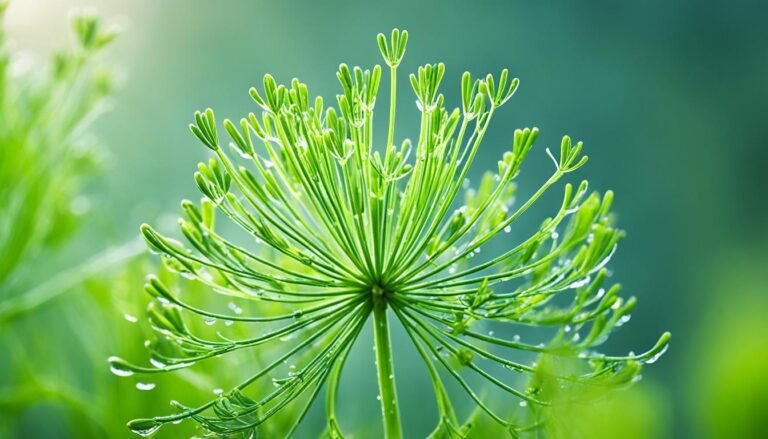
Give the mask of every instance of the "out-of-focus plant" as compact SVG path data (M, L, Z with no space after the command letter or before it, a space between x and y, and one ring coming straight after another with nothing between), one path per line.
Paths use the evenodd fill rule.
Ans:
M546 355L539 359L534 385L541 387L541 397L547 399L551 405L545 410L514 407L507 409L507 414L520 422L535 422L540 428L519 432L515 436L522 439L548 438L567 439L607 439L620 438L639 439L668 437L665 426L670 408L664 395L652 385L632 386L633 381L618 385L610 382L602 383L595 381L578 385L562 386L556 378L558 374L572 374L576 371L584 369L584 365L570 357ZM479 409L474 411L464 426L465 438L482 438L505 437L505 430Z
M664 419L669 411L662 396L653 391L653 387L645 386L630 386L642 376L636 374L631 380L619 381L606 377L567 386L562 386L555 377L559 375L573 375L582 373L587 365L578 362L577 359L551 355L546 355L539 359L533 385L542 389L542 396L552 403L548 410L533 411L525 415L542 422L542 428L548 438L578 438L607 439L619 437L626 438L664 438Z
M766 319L768 274L765 269L768 259L765 240L757 238L750 243L753 247L741 246L735 251L721 252L713 263L713 270L703 270L709 273L709 278L704 280L712 298L701 316L689 361L682 366L692 371L681 384L691 390L686 392L690 400L688 407L692 416L694 431L697 437L714 439L732 437L755 438L764 436L768 428L768 419L765 415L768 404L768 325ZM716 318L718 325L711 324Z
M610 209L613 193L588 194L586 180L576 187L565 184L561 207L526 238L500 254L488 257L479 253L495 237L504 236L544 193L587 162L580 143L563 136L558 158L547 149L555 168L550 177L518 205L515 180L539 133L537 128L515 130L511 150L504 154L496 172L486 172L478 189L467 188L467 174L493 118L519 87L507 71L474 79L466 72L461 79L461 106L449 110L439 89L445 70L444 64L425 65L409 77L421 117L418 138L395 143L397 70L405 52L408 33L394 30L390 38L378 35L379 47L391 74L387 142L375 147L373 116L381 74L379 65L369 70L341 65L337 74L342 90L333 106L310 96L306 85L295 79L285 87L266 74L263 91L249 90L261 113L222 123L231 140L228 149L222 144L213 111L197 112L191 130L216 157L200 164L194 178L204 197L200 204L184 201L180 226L190 248L143 225L142 232L151 250L161 255L166 266L226 297L230 308L200 306L200 296L168 286L152 275L145 288L154 299L148 316L158 336L149 345L152 366L138 366L115 356L109 359L115 375L149 374L183 369L243 350L254 350L269 361L217 374L249 374L246 379L199 406L188 406L176 401L174 414L130 421L131 430L147 436L166 424L193 419L214 435L253 435L286 407L295 407L292 425L283 434L290 437L325 384L327 436L343 436L335 403L346 357L367 320L372 316L380 401L386 438L402 437L388 308L407 331L432 380L439 417L432 437L462 437L470 426L459 421L444 379L454 380L481 412L514 436L543 426L553 402L541 375L560 389L589 385L613 387L632 383L644 363L654 362L669 344L667 332L648 353L611 356L594 351L614 328L626 322L636 300L619 298L619 286L607 284L606 266L623 234L614 226ZM531 416L510 418L508 398L500 412L475 390L467 375L473 375L512 397ZM536 356L576 358L583 367L565 372L545 371L530 362ZM541 330L530 342L507 332L515 324ZM218 331L196 332L190 321L226 322ZM252 325L249 337L233 337L227 327ZM267 304L273 311L249 314L245 307L252 302ZM216 225L217 210L232 223ZM525 386L516 386L520 373L530 378ZM482 326L498 327L499 336L486 329Z
M145 336L140 329L140 309L146 300L135 301L135 292L141 290L141 274L148 270L147 261L134 256L145 252L140 240L109 249L63 270L52 266L66 252L83 220L88 201L81 193L83 185L100 170L101 151L88 127L103 110L112 90L112 74L102 66L103 51L115 37L115 29L105 29L92 11L73 14L74 48L54 55L50 64L23 70L25 60L11 52L0 29L0 198L6 207L0 214L0 367L0 437L58 437L101 438L114 436L125 424L122 416L138 416L143 409L162 410L170 397L198 398L218 386L237 384L219 380L213 385L208 378L215 370L203 370L207 376L189 373L133 382L111 380L112 375L101 366L110 349L125 345L124 354L135 357L131 347L141 351ZM289 410L276 417L264 434L280 437ZM246 358L226 358L228 367L243 367L243 362L258 364L259 359L253 355ZM163 271L157 275L169 286L181 281L176 274ZM55 307L39 307L69 290L79 293L57 302ZM174 433L192 437L199 429L192 425L179 427ZM202 294L202 285L183 285L188 292ZM8 2L0 0L0 15L5 12ZM195 331L209 327L200 321ZM123 318L114 319L116 310ZM90 232L88 239L98 238Z
M73 43L70 49L54 53L48 63L39 64L10 48L2 21L10 2L0 0L0 206L0 301L0 437L24 436L24 414L45 407L65 408L73 421L71 434L75 437L105 437L109 420L101 410L110 405L108 396L98 406L90 403L97 399L90 390L99 386L95 373L84 383L78 373L87 369L90 356L77 349L82 346L92 349L98 346L98 337L83 324L98 308L88 295L74 298L80 309L73 310L64 303L55 309L42 310L40 306L68 291L86 292L93 278L115 273L113 269L142 251L139 242L111 248L83 262L64 257L71 246L76 231L83 222L89 201L82 193L83 186L99 170L100 150L88 127L102 113L113 86L111 72L103 67L102 54L117 34L115 28L106 28L92 11L74 13L71 20ZM117 281L99 291L102 298L120 292ZM33 435L37 437L52 420L48 418ZM87 331L87 339L72 342ZM55 434L67 437L63 430Z
M88 199L79 193L82 184L95 174L100 151L87 128L104 109L104 101L112 89L112 79L109 71L99 65L98 56L116 35L115 29L106 29L92 12L83 12L73 16L72 25L76 42L72 49L55 53L47 66L33 66L25 59L9 51L4 32L0 26L0 203L3 207L0 217L0 322L39 305L110 264L116 263L137 252L136 246L114 249L70 270L63 270L57 275L48 269L42 271L52 277L40 283L41 264L71 238L89 204ZM8 0L0 0L0 21L8 5Z

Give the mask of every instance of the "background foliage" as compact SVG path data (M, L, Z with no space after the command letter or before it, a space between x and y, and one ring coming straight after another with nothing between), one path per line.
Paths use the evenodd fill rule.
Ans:
M93 5L125 25L126 32L110 51L124 75L114 100L116 107L96 124L96 131L108 145L107 172L86 188L93 207L62 255L28 262L44 277L136 236L139 223L175 211L179 199L197 196L191 173L205 153L188 134L186 127L193 110L210 104L226 118L252 110L244 92L268 70L284 82L297 74L319 94L329 95L337 90L334 72L339 61L368 66L379 60L371 45L374 34L396 26L410 30L412 38L403 71L425 62L444 61L448 66L445 82L455 84L464 68L478 74L508 66L523 85L499 125L490 131L476 170L490 168L509 143L510 128L534 125L542 127L541 145L556 146L562 131L584 140L591 159L586 168L593 188L615 190L620 225L629 232L612 266L625 291L640 298L631 323L615 335L608 347L649 346L664 328L676 334L673 346L661 362L644 372L644 386L618 396L619 414L570 416L589 427L591 416L613 417L620 428L643 437L728 437L728 433L765 431L766 367L765 279L768 209L762 200L767 153L764 103L768 95L768 33L759 21L766 8L756 2L599 2L585 3L439 2L282 2L82 1L22 0L11 5L6 28L17 47L35 54L62 47L67 30L64 18L72 6ZM93 280L73 288L67 295L0 329L0 437L79 437L128 436L124 420L167 409L167 402L185 380L199 383L201 376L159 378L153 391L137 392L133 382L112 379L103 359L116 352L138 355L143 339L122 315L141 312L143 267L130 267L116 280ZM362 374L350 378L348 388L371 395L370 401L342 406L342 411L358 418L377 411L374 371L366 345L351 355ZM405 423L430 427L430 421L419 425L417 396L429 388L400 388ZM532 181L548 172L549 159L538 151L528 161ZM405 349L396 365L406 373L424 373L403 358L416 354ZM415 133L415 108L397 123ZM413 102L404 86L400 102ZM355 429L377 428L361 423Z

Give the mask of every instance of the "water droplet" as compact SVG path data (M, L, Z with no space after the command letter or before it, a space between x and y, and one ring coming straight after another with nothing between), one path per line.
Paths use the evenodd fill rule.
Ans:
M151 435L159 429L163 425L153 420L140 420L138 421L134 421L129 424L129 427L131 431L143 437L147 437Z
M209 326L214 325L217 321L218 320L216 318L208 317L205 318L204 319L204 323Z
M667 350L669 345L666 345L662 350L657 353L647 360L644 362L647 364L652 364L656 362Z
M223 393L223 389L219 388L216 388L212 390L212 393L215 395L221 395Z
M605 295L605 291L606 292L604 288L600 288L597 293L597 298L601 298Z
M519 406L524 408L527 407L528 404L527 401L524 400L519 403Z
M297 310L293 312L293 318L298 319L302 317L303 315L303 310Z
M133 370L129 369L123 360L117 357L111 357L107 360L110 366L110 370L114 375L122 377L126 377L130 376L134 374Z
M564 332L568 333L569 332L570 332L572 328L571 327L570 325L565 325L564 330Z
M504 228L504 232L506 233L510 233L512 229L511 226L512 225L508 225Z
M155 367L159 369L165 368L167 365L158 359L154 357L150 357L149 362Z
M377 395L377 400L381 401L381 395Z
M137 317L127 313L125 313L124 316L125 320L131 323L135 323L138 322L138 318Z
M242 309L232 302L229 302L228 305L229 309L238 315L242 314Z
M512 339L515 342L519 342L520 340L520 335L516 334L515 334Z
M156 387L156 383L147 383L137 382L135 387L139 390L144 391L148 391L152 390Z
M588 276L584 278L576 281L570 284L568 287L573 289L582 287L589 283L591 280L591 278L592 277Z
M495 335L494 334L494 331L490 330L489 332L488 330L488 335L491 336Z
M227 320L224 322L225 326L232 326L232 325L234 322L230 320Z

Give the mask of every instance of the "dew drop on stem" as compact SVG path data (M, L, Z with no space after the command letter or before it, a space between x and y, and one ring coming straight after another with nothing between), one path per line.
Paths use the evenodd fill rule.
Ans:
M147 437L151 435L159 429L162 425L160 424L156 424L148 428L131 428L131 431L143 437Z
M110 372L117 376L124 377L132 376L135 372L124 366L122 360L116 357L110 357L108 360L110 367Z
M644 362L647 364L652 364L656 362L667 350L669 346L670 345L666 345L662 350L657 353L647 360Z

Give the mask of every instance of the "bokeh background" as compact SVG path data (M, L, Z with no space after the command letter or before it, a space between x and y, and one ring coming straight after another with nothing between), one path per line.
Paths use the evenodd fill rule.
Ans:
M181 198L198 198L192 176L196 163L208 156L186 129L194 111L211 105L220 117L238 118L254 108L246 92L268 71L284 82L296 76L309 85L312 93L330 97L338 91L334 73L340 62L368 67L380 62L374 36L395 27L409 30L411 37L402 72L412 71L422 63L442 61L448 66L443 88L449 101L457 99L460 74L466 69L477 75L508 67L521 81L521 88L496 121L475 168L477 177L509 147L513 128L537 125L543 132L520 180L522 188L540 182L552 167L542 146L556 146L564 133L585 141L590 163L578 173L598 190L614 189L620 224L629 233L612 263L614 275L639 302L631 321L614 335L607 347L621 352L648 348L664 329L673 332L672 347L658 363L644 370L644 380L620 406L630 417L625 437L756 437L768 431L768 219L766 171L768 164L768 28L763 24L767 8L758 1L535 2L442 0L373 2L333 1L63 0L12 0L6 21L8 36L19 49L41 55L67 44L67 14L73 7L94 6L108 20L125 28L109 55L120 76L112 108L93 128L106 147L105 171L85 189L92 203L84 225L59 259L39 262L42 275L136 237L139 223L172 224ZM65 295L1 328L0 370L14 370L14 379L0 381L0 437L95 437L107 430L110 437L129 437L122 425L130 418L165 410L176 389L160 381L155 392L140 392L110 376L105 359L115 353L140 356L142 336L134 336L122 313L140 313L142 267L122 272L119 279L98 279L74 287ZM397 135L416 135L414 109L400 112ZM351 379L356 389L375 395L372 367ZM413 100L408 87L400 87L404 111ZM529 220L536 223L549 214L546 202ZM401 387L402 400L418 401L418 393ZM1 391L26 385L34 382L27 392ZM359 410L377 406L370 398Z

